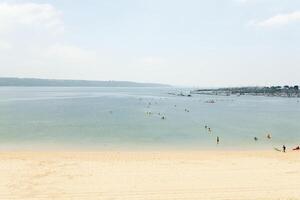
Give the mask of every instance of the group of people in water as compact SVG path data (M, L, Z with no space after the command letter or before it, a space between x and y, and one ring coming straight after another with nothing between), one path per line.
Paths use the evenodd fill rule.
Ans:
M287 148L285 145L283 145L281 150L277 148L274 148L275 150L283 152L286 152ZM212 134L212 129L206 125L205 124L205 129L207 130L209 134ZM266 136L267 139L271 140L272 138L271 132L270 134L269 132ZM160 113L156 113L160 116L161 116L161 119L164 120L167 118L159 112ZM219 144L220 142L220 138L218 135L216 138L216 144ZM297 151L295 150L300 150L300 146L298 146L294 148L291 150ZM253 138L256 143L259 140L258 137L254 136L256 137ZM149 107L153 104L150 102L148 102L147 108L151 108ZM149 115L154 114L150 111L147 111L146 114ZM189 110L185 108L184 111L186 112L190 112ZM174 105L174 107L177 107L177 105ZM157 104L157 102L154 103Z
M161 116L161 119L164 120L166 119L166 116L159 112L158 111L157 115ZM147 108L151 108L150 107L152 104L153 103L149 102L148 101ZM147 111L146 113L147 115L151 115L154 114L150 111ZM191 112L186 108L183 110L186 112ZM175 107L177 107L176 103L174 106ZM157 102L154 103L157 104Z
M160 118L163 120L164 120L167 118L159 112L159 113L156 114L162 117ZM147 111L146 114L148 115L152 115L152 112L151 111Z
M266 135L267 139L271 139L272 137L270 133L269 133ZM254 137L254 141L258 141L258 138L256 137Z
M287 149L287 148L284 144L282 147L282 150L275 148L274 149L278 151L284 152L285 153ZM211 128L206 125L205 124L205 129L208 130L208 131L211 135L212 131ZM271 132L270 134L269 132L266 136L267 139L271 140L272 138ZM220 143L220 139L218 135L216 138L216 143L218 144ZM298 146L296 147L291 150L296 151L300 150L300 146ZM258 141L258 137L254 137L254 141Z
M275 150L280 151L285 153L287 149L288 148L284 145L283 145L281 150L277 148L274 148ZM271 138L272 140L272 137L270 133L269 132L266 136L266 138L270 140ZM298 146L294 148L291 150L297 151L295 150L300 150L300 146ZM258 141L258 138L256 137L253 138L255 139L253 140Z

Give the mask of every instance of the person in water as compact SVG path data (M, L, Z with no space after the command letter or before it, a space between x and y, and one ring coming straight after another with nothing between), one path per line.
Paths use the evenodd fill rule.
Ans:
M284 153L286 152L286 146L284 144L282 148Z
M217 137L217 144L219 144L220 140L218 136Z
M253 138L255 139L253 140L258 141L258 138L256 137Z
M271 139L271 134L267 134L267 138L270 139Z

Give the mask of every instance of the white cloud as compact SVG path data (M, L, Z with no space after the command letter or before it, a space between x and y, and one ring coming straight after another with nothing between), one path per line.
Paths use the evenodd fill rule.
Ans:
M260 27L270 27L281 26L289 24L295 22L300 22L300 11L297 11L295 12L283 14L279 14L262 21L254 22L251 23L253 24Z
M56 73L65 75L61 71L68 70L70 74L77 72L79 74L87 66L96 68L96 66L103 63L106 64L104 59L94 51L85 49L73 44L64 42L65 34L57 34L62 32L64 28L62 13L50 4L24 3L0 3L0 59L2 63L0 70L1 75L19 76L23 74L29 77L34 77L39 75L42 77L50 76Z
M69 63L76 64L81 64L85 62L91 63L95 61L97 57L94 52L83 49L72 44L66 44L62 41L64 37L61 34L57 35L55 34L60 33L64 30L64 25L62 17L62 13L50 4L24 3L0 3L0 50L12 53L17 57L21 57L25 60L29 61L30 59L44 63L42 62L69 64ZM4 59L4 55L0 55L0 59Z
M13 31L18 28L29 27L35 28L36 27L45 29L54 33L62 32L64 28L63 23L61 17L61 12L49 4L24 3L0 3L0 32L6 32Z

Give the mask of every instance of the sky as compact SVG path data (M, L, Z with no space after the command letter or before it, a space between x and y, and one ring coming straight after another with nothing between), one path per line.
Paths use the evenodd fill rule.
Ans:
M0 77L23 77L69 79L102 80L116 80L163 83L181 86L204 87L283 85L291 85L300 84L300 0L294 0L117 0L0 0Z

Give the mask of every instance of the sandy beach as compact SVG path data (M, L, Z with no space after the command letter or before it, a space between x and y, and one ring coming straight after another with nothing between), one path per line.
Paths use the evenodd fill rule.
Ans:
M197 199L256 199L275 199L300 199L300 152L292 152L284 153L273 151L195 151L129 152L112 152L0 152L0 199L6 200L13 199L27 200L36 199L74 199L93 200L97 199L106 200L122 200L141 199L145 200L186 199L190 200Z

